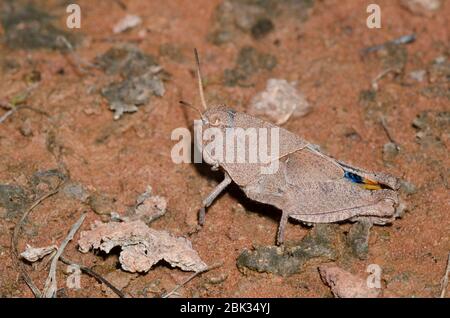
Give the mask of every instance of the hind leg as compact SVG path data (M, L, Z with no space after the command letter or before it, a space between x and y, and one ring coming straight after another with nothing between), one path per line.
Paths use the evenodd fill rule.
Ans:
M281 245L284 243L285 229L288 219L289 214L288 213L287 211L283 211L282 214L278 229L276 243L277 245Z
M232 181L231 177L226 173L225 172L225 177L223 181L215 187L211 193L204 199L202 203L202 207L199 212L199 220L198 220L200 225L203 225L205 220L206 208L210 206L212 203L220 194Z

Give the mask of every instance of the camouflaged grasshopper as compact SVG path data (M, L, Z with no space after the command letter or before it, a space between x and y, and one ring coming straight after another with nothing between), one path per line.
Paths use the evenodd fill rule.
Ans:
M203 129L214 127L224 131L230 128L279 128L279 148L277 159L280 168L273 174L261 174L261 163L231 163L215 160L214 155L205 149L202 154L205 162L224 172L224 180L203 200L199 215L199 224L203 226L206 209L231 182L236 183L250 199L274 206L282 211L277 236L277 244L282 244L284 240L284 230L289 217L307 223L328 223L349 220L354 221L364 217L375 224L389 224L396 216L396 208L399 204L398 192L399 184L398 179L388 174L371 172L358 168L337 160L319 151L310 143L291 132L270 123L246 114L237 112L225 106L208 108L205 101L198 55L195 50L200 98L205 111L201 114Z

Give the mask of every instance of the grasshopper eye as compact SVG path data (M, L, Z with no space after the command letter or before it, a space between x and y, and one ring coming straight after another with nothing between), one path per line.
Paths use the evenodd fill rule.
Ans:
M211 126L218 126L222 123L221 122L218 116L212 116L214 117L210 118L210 122L209 120Z

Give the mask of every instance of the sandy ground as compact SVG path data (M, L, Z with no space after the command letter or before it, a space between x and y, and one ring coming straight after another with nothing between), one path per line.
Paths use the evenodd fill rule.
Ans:
M332 261L352 273L366 278L369 263L381 266L382 297L435 297L439 295L450 248L449 188L450 64L450 3L444 0L437 11L424 15L407 9L396 1L378 0L382 13L382 29L367 29L366 22L368 1L284 1L273 10L271 1L249 1L266 20L257 26L245 24L252 15L241 9L226 13L217 9L222 1L78 1L82 11L82 24L79 30L65 28L65 1L32 1L36 8L53 16L51 23L76 44L72 50L52 40L51 33L41 47L29 47L28 38L19 43L13 32L20 32L20 23L12 30L3 14L0 30L0 99L4 105L26 105L34 109L20 108L0 124L0 288L0 297L33 297L32 293L20 277L17 265L11 260L11 234L21 215L34 200L53 189L62 175L80 192L62 191L44 201L31 212L20 233L17 250L23 251L27 243L36 247L59 244L84 210L89 213L80 230L87 230L94 220L108 221L110 212L124 213L134 206L136 198L151 184L154 193L167 199L167 214L152 223L151 227L189 238L201 258L208 264L223 262L222 266L195 279L178 292L184 297L332 297L330 290L322 281L317 269L318 264ZM247 112L252 96L264 89L268 78L292 80L311 105L311 112L303 117L289 119L283 127L318 145L326 152L337 158L371 170L388 172L404 180L401 195L408 207L406 213L389 226L374 226L369 234L367 255L356 256L347 251L347 237L352 225L346 222L332 228L338 239L332 242L335 256L313 258L300 266L293 275L281 275L238 268L236 261L245 249L274 245L280 211L250 202L234 185L209 208L203 230L189 235L196 228L197 214L201 201L222 178L221 173L210 172L208 167L189 164L175 165L170 158L172 130L178 127L192 128L196 113L177 104L180 99L199 105L192 50L195 46L200 52L206 88L206 98L210 104L225 104L238 111ZM123 74L114 74L90 65L110 49L128 42L143 53L153 56L162 69L165 91L163 97L153 96L134 113L126 113L117 121L101 89L123 79ZM76 249L79 231L64 253L65 257L98 271L132 297L155 297L168 291L190 274L160 262L146 274L133 274L120 270L118 254L81 253ZM81 289L65 288L66 266L60 263L57 271L59 295L70 297L114 297L112 293L93 278L82 274ZM395 45L361 57L361 50L413 33L417 34L414 43ZM295 246L312 228L291 221L287 227L286 244ZM123 33L113 34L112 27L127 14L138 14L142 20L141 24ZM25 269L40 289L49 271L45 260L36 265L25 264ZM256 62L249 66L237 57L245 46L254 48ZM388 73L373 86L373 79L388 69ZM0 9L4 15L9 1L1 1ZM379 122L384 117L388 134ZM25 6L14 0L18 9Z

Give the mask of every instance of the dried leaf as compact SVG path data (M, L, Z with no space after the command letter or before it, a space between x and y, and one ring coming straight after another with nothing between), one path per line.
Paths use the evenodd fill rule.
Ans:
M111 110L115 111L114 119L119 119L124 113L137 111L139 106L143 105L148 103L152 95L161 97L165 94L165 90L162 75L163 71L162 67L158 65L156 60L153 56L143 53L136 47L129 45L124 45L112 48L104 54L96 59L96 63L108 74L120 74L124 80L113 83L105 87L101 91L102 95L107 99Z
M133 221L140 220L147 224L152 222L166 213L167 203L166 199L162 196L152 195L152 186L147 186L146 191L140 195L136 200L136 204L134 209L132 213L122 217L119 213L115 212L111 212L111 220L121 222L128 222Z
M130 272L147 272L155 264L161 260L165 260L173 267L178 267L183 270L188 271L199 271L205 269L207 266L200 258L196 251L192 247L191 242L185 238L181 237L176 237L165 231L158 231L150 228L143 222L139 220L135 221L119 223L115 222L106 223L96 222L92 225L91 230L82 232L78 243L80 251L84 253L88 252L91 248L95 249L99 249L108 253L115 247L119 246L122 248L119 259L123 269Z
M335 297L340 298L375 298L379 296L380 290L378 289L368 287L366 280L352 274L336 266L325 265L319 267L319 272L324 282L330 287L332 292Z
M160 196L154 195L152 194L152 190L151 186L148 186L146 192L145 192L139 196L136 202L135 213L131 218L135 220L139 219L145 222L145 223L149 223L165 214L166 213L167 203L165 198Z
M56 245L46 246L48 247L35 248L27 244L25 251L20 254L21 257L26 260L30 262L35 262L52 253L57 250L57 246Z
M140 76L125 80L119 83L114 83L102 89L102 94L108 101L110 105L110 109L115 112L114 119L118 119L125 113L137 112L139 106L146 104L152 95L159 96L163 96L165 92L164 85L161 79L157 74L161 69L151 69L145 74Z

